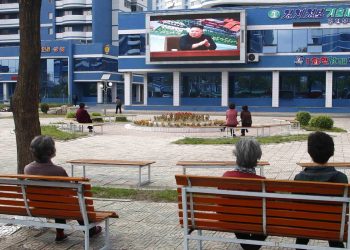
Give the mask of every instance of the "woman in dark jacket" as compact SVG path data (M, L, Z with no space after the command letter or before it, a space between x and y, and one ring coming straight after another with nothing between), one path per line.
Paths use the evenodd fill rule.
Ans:
M248 106L244 105L246 106L242 106L242 110L240 114L241 122L242 127L251 127L252 123L252 119L250 111L248 110ZM241 129L241 136L245 136L245 133L248 132L248 129Z

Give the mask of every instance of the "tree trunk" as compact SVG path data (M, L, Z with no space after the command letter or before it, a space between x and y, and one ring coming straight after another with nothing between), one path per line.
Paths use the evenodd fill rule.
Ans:
M41 133L38 109L39 105L40 68L41 45L40 36L40 20L41 0L19 0L20 39L20 45L19 68L18 78L13 98L13 111L17 148L17 173L23 173L24 166L31 162L33 159L29 149L30 143L33 138Z

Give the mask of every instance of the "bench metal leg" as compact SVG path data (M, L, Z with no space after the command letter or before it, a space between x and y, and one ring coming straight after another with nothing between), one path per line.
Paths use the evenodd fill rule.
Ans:
M83 177L86 178L85 165L83 165Z
M141 168L143 167L139 166L139 176L138 187L142 186L141 185Z
M105 241L105 249L110 249L109 242L109 219L108 217L105 221L105 234L106 232Z
M198 240L197 243L197 248L198 250L202 250L202 240ZM198 236L202 236L202 230L197 230L197 234Z
M71 177L74 177L74 166L75 165L71 164Z
M84 248L85 250L89 250L89 227L85 227L84 235L85 241Z
M260 176L264 176L264 166L260 166Z
M151 169L149 164L148 166L148 183L152 182L151 181Z
M186 173L186 168L187 167L183 166L183 175L187 174Z

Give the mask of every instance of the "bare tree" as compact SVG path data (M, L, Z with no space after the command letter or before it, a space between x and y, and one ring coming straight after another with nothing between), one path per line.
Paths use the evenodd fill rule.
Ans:
M18 78L15 91L13 97L13 112L15 127L17 150L17 172L22 174L25 165L32 161L32 157L29 148L30 143L33 138L41 133L38 109L39 103L40 65L41 46L40 33L40 22L41 0L19 0L20 39L20 46L19 69Z

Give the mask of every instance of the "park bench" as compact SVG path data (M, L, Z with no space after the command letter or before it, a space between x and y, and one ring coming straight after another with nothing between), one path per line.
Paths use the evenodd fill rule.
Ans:
M304 169L304 168L309 167L314 167L323 166L334 167L340 169L350 169L350 162L329 162L325 164L320 165L320 164L312 162L300 162L296 164L298 165Z
M20 225L40 227L68 229L80 230L85 232L85 242L84 246L85 250L89 249L89 233L89 229L105 221L105 246L101 249L108 249L109 245L109 218L118 218L117 213L110 211L95 211L92 197L91 186L88 179L52 176L20 175L0 175L0 214L6 215L17 216L13 218L9 216L0 217L0 222ZM61 224L50 220L56 219L79 220L84 222L84 225L80 225L76 222L73 224ZM45 220L39 219L33 220L34 217L51 219Z
M271 132L271 128L280 127L282 132L283 128L283 127L287 127L288 133L290 130L290 123L281 123L279 124L274 124L256 125L252 125L251 127L239 126L234 127L226 126L224 126L225 128L226 127L225 132L226 130L226 136L228 136L230 132L230 129L233 129L235 132L240 133L241 131L241 129L247 129L250 131L255 130L256 132L256 137L263 136L270 136ZM220 128L223 128L223 126L221 126Z
M73 159L75 160L70 160L66 162L71 164L71 172L72 178L74 175L74 167L77 166L83 166L83 175L84 179L86 176L86 172L85 168L86 166L105 167L136 167L139 169L138 173L138 187L143 186L141 185L149 184L151 181L151 164L156 163L153 161L139 161L117 160L109 160L89 159ZM149 168L148 169L148 177L146 181L142 181L141 179L142 175L142 168L144 168L145 167Z
M196 169L201 168L232 168L237 165L235 161L178 161L176 165L181 166L182 166L184 176L186 173L186 169L188 168L192 168ZM260 175L264 177L264 166L270 165L269 162L265 161L259 161L257 166L260 170Z
M349 184L292 181L278 180L236 178L181 175L175 175L178 188L179 221L184 231L184 249L188 249L189 240L196 240L198 249L201 249L203 241L213 241L251 244L273 247L282 247L306 249L339 249L319 246L300 245L283 241L262 241L238 239L226 234L218 234L214 232L234 232L260 234L271 236L289 237L296 238L305 238L346 242L349 236L349 205L350 201L349 192ZM197 235L191 235L192 231L197 231ZM273 237L266 240L274 240Z

